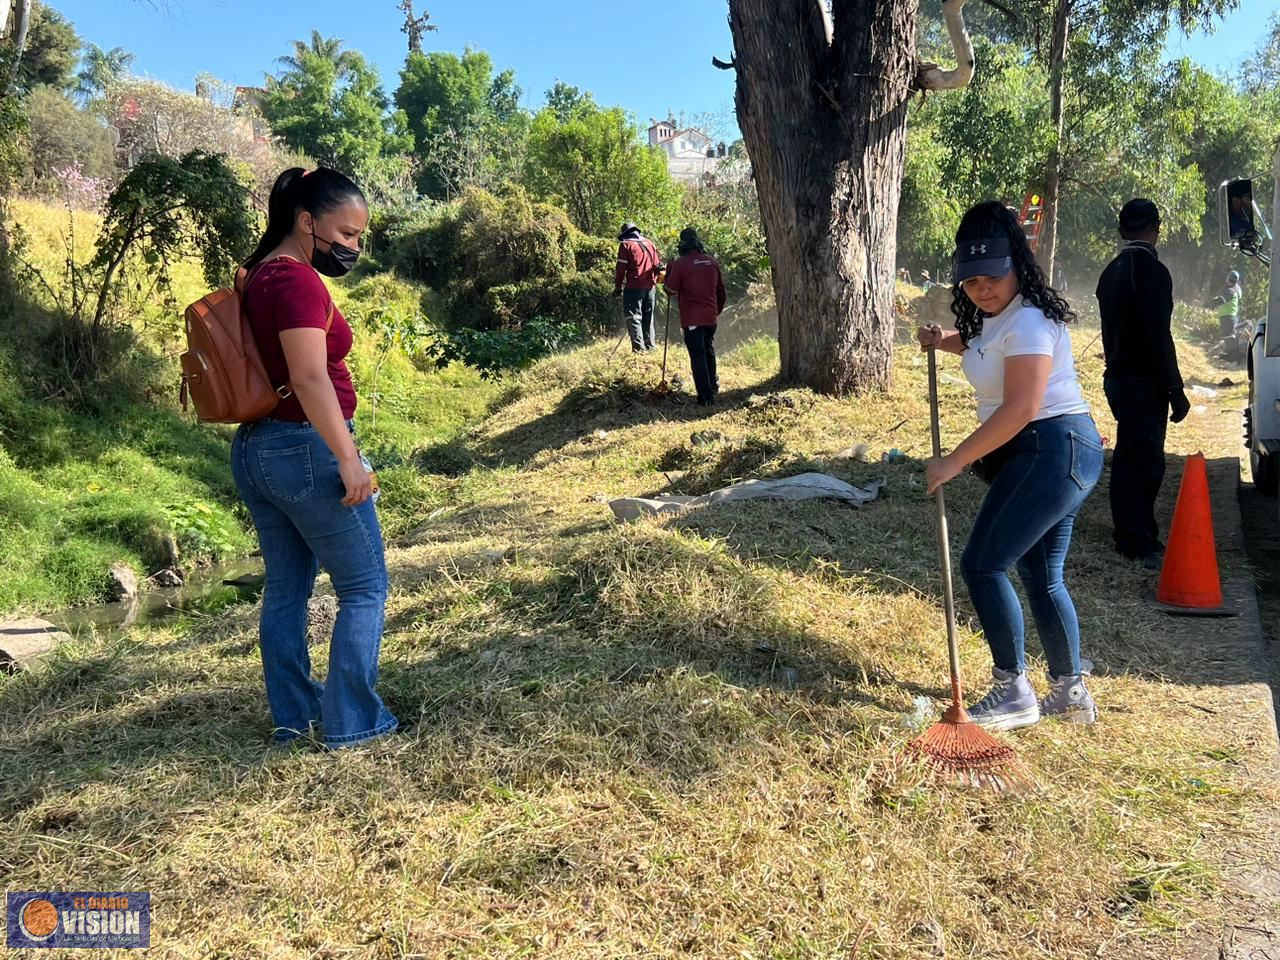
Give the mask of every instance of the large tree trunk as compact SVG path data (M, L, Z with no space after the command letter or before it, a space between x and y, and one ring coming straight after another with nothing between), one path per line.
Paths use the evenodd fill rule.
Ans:
M758 190L777 300L782 377L834 396L889 387L895 321L893 306L897 216L904 162L907 109L915 78L916 0L833 0L833 26L820 0L729 0L737 73L736 110Z
M1071 0L1058 0L1056 5L1050 54L1050 95L1051 118L1056 134L1047 162L1043 197L1042 228L1039 250L1040 263L1053 283L1057 251L1058 221L1058 207L1061 185L1063 158L1061 143L1064 131L1064 89L1070 22Z

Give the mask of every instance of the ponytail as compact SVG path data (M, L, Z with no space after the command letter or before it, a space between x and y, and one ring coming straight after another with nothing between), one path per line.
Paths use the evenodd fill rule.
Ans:
M250 269L259 263L286 239L293 230L297 212L304 209L314 216L319 216L345 204L354 201L367 208L367 201L359 187L345 175L330 169L321 167L309 172L299 168L290 168L280 174L272 188L268 202L268 220L263 236L244 266Z

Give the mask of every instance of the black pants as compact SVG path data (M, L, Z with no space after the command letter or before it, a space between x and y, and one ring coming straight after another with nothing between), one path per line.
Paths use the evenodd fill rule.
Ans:
M653 349L656 345L655 320L656 288L645 289L628 289L624 291L624 313L634 353Z
M713 402L719 390L715 350L713 344L716 327L712 325L693 328L684 331L684 339L690 355L693 377L699 403Z
M1170 409L1167 386L1159 381L1145 378L1108 376L1104 381L1105 394L1118 425L1110 483L1110 498L1116 550L1125 556L1139 558L1154 553L1160 546L1154 506L1165 474L1164 446Z

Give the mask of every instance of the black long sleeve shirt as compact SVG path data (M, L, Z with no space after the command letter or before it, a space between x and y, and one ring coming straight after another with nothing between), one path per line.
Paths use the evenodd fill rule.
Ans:
M1142 377L1157 381L1170 391L1182 389L1183 384L1171 331L1173 303L1171 274L1159 260L1155 247L1143 242L1131 240L1105 269L1099 280L1096 293L1099 302L1107 376Z

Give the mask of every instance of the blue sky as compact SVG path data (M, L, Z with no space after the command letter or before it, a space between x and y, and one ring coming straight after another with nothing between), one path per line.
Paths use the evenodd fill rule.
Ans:
M667 112L720 113L732 108L733 75L710 67L713 53L726 59L732 48L724 0L650 0L645 4L585 0L423 0L440 30L425 37L426 48L459 51L468 44L489 51L499 69L513 67L530 106L540 104L543 92L559 79L594 92L599 102L623 105L644 123ZM75 23L82 37L105 47L122 46L137 54L135 71L189 90L196 74L206 71L237 84L259 85L275 58L290 51L293 40L308 37L312 28L343 39L377 66L390 93L407 50L396 0L157 0L168 12L157 12L144 0L47 0ZM1166 51L1172 56L1187 56L1213 69L1231 72L1259 43L1268 15L1280 10L1280 0L1244 0L1213 34L1171 38Z

